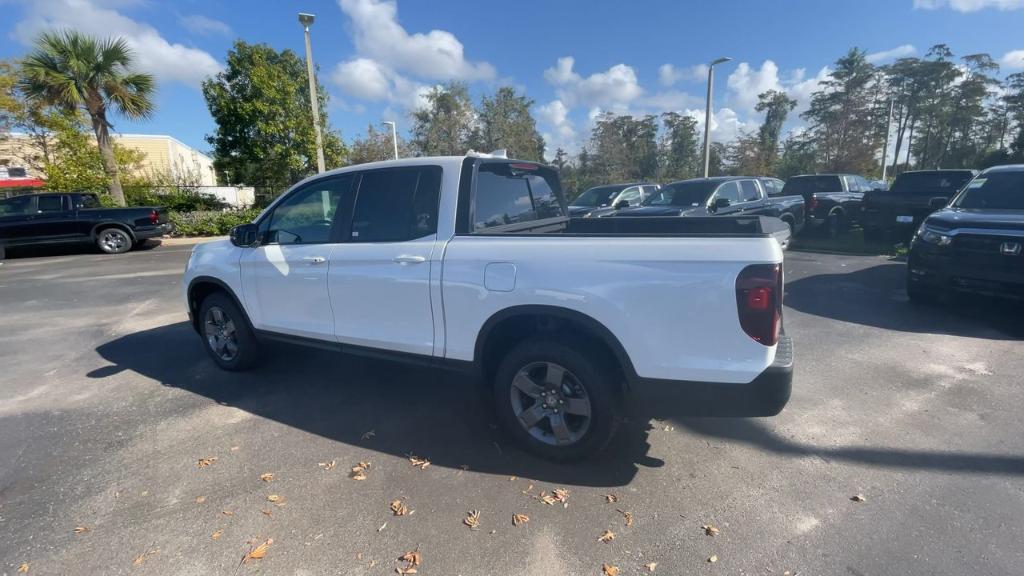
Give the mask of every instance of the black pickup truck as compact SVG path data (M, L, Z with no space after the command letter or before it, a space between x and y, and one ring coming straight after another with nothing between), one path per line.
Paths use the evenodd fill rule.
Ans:
M967 169L956 170L926 170L905 172L897 176L889 190L872 190L865 194L863 200L863 224L865 240L879 240L888 239L894 232L902 239L909 239L924 219L932 212L947 205L951 199L978 172Z
M804 199L798 195L785 195L780 181L776 179L741 176L725 176L723 177L699 178L676 182L665 185L643 202L641 206L624 208L601 216L635 217L648 216L681 216L685 217L714 216L771 216L781 219L790 230L785 239L779 238L782 245L787 245L792 235L800 231L804 225Z
M1024 164L990 167L968 182L946 207L927 216L915 235L909 251L907 270L907 292L911 302L932 302L944 292L961 291L1024 299L1024 183Z
M172 230L163 207L110 208L101 206L96 194L80 193L45 193L15 196L0 201L0 260L8 247L45 244L92 243L105 253L116 254L126 252L150 238L162 236Z
M816 174L794 176L786 180L782 195L801 195L805 201L808 228L823 228L828 237L833 238L837 236L852 222L859 222L862 211L862 202L864 194L873 188L863 176L848 174Z

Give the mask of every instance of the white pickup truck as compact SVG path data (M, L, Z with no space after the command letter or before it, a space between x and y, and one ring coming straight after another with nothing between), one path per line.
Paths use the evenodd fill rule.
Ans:
M470 372L493 390L496 412L505 430L529 450L554 459L580 458L601 450L611 439L625 395L639 393L712 415L763 416L778 414L790 397L793 362L791 339L782 334L783 253L769 230L774 219L754 217L569 219L556 171L546 165L472 153L461 157L412 158L346 167L309 178L284 193L251 224L235 227L230 239L197 245L190 257L183 282L188 314L212 360L225 370L243 370L257 363L261 340L284 340Z

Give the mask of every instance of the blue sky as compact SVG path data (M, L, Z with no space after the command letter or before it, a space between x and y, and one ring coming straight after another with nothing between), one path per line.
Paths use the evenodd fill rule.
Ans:
M593 117L602 110L638 114L675 110L692 114L703 122L705 63L723 54L735 60L716 68L713 138L726 142L761 122L753 107L757 94L770 88L787 90L803 106L830 64L853 45L865 49L879 64L901 55L922 55L933 43L948 43L956 55L987 52L1003 64L1003 75L1024 69L1024 0L721 0L706 2L659 0L608 2L589 0L522 0L510 4L463 0L177 0L0 0L5 9L0 59L23 55L39 30L73 27L98 35L122 35L137 50L140 67L155 74L159 83L158 110L151 122L116 121L120 132L169 134L204 151L208 149L203 137L214 129L198 86L205 76L218 72L235 37L303 52L303 35L295 15L300 11L316 13L312 47L322 83L331 94L330 119L347 140L364 132L367 124L396 118L403 132L409 125L409 111L430 86L452 79L468 81L476 98L504 84L514 85L536 101L534 112L549 144L576 151L589 132Z

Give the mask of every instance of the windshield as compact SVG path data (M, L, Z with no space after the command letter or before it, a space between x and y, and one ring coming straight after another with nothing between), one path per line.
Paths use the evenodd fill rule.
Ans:
M612 198L627 186L623 185L621 186L602 186L589 189L584 192L569 204L572 206L587 207L595 207L606 206L610 204Z
M820 192L833 192L844 191L838 175L816 175L814 176L799 176L791 178L786 181L783 190L783 195L802 195L806 196Z
M910 172L899 175L895 180L890 191L903 193L924 192L934 192L938 194L947 193L951 195L960 190L966 182L970 180L973 174L969 171L939 171L935 172Z
M953 201L953 206L966 209L985 209L1024 210L1024 170L1013 172L994 172L980 175L969 183L960 195Z
M643 205L658 206L699 206L704 204L718 183L701 180L694 180L674 183L667 185L652 195L645 201Z

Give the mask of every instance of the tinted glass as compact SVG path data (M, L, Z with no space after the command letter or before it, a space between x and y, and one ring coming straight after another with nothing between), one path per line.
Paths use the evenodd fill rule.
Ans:
M741 201L740 187L738 182L732 181L723 184L719 187L715 195L716 200L723 198L729 200L730 204L735 204Z
M593 207L605 206L609 204L612 197L622 190L624 186L603 186L589 189L578 196L571 204L572 206Z
M87 196L82 196L79 202L79 207L85 209L99 208L100 204L98 200L95 196L89 195L85 195Z
M29 196L22 196L4 200L0 200L0 216L4 216L28 214L34 209L33 198Z
M926 192L933 192L939 195L947 194L951 195L958 191L972 177L972 173L967 171L959 171L955 172L920 172L904 173L897 176L890 191L903 193Z
M473 225L474 232L497 226L560 216L562 212L555 191L558 182L554 174L539 167L528 169L517 169L514 164L496 163L488 163L480 166L477 177Z
M814 193L821 192L833 192L842 191L843 188L838 176L834 175L819 175L814 176L799 176L791 178L786 181L783 190L783 194L790 195L801 195L808 196Z
M782 183L778 180L769 178L765 178L760 180L761 184L765 191L768 196L774 196L779 195L782 189Z
M410 240L436 233L440 182L440 168L415 168L411 169L374 171L363 173L354 209L350 242L392 242Z
M845 176L844 178L846 181L848 190L854 192L860 191L860 186L855 177L853 176Z
M664 186L645 201L645 205L698 206L705 204L715 187L715 183L704 180L692 180L673 183Z
M741 188L741 196L743 201L755 201L759 199L760 195L755 181L751 180L741 180L739 184Z
M1024 210L1024 170L1015 172L996 172L980 175L969 183L964 190L952 204L957 207L968 209L991 209Z
M617 197L616 202L627 201L632 205L638 204L641 198L640 186L628 188L622 192L622 194Z
M40 196L38 199L38 206L37 210L40 212L58 212L63 211L63 196Z
M291 244L307 244L324 243L330 241L330 232L334 217L342 197L350 191L352 176L344 176L323 180L313 183L286 199L264 220L266 228L260 231L263 243ZM265 226L261 222L261 230Z

